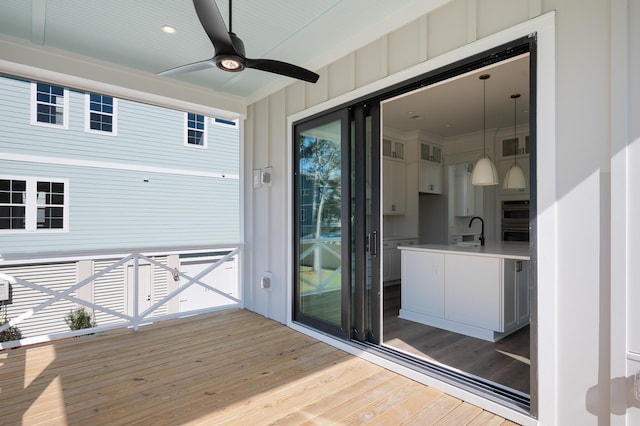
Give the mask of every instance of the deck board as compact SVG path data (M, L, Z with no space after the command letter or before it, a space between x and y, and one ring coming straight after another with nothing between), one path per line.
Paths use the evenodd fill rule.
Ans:
M246 310L230 310L211 314L164 321L142 327L137 331L122 329L0 352L0 424L112 425L237 424L317 425L332 424L467 424L512 425L505 419L396 374Z

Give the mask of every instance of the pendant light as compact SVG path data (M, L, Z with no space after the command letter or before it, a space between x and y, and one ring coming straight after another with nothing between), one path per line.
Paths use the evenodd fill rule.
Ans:
M481 74L478 79L483 80L484 93L483 96L483 154L474 166L472 174L472 185L479 186L498 185L498 175L496 167L490 158L486 153L486 80L491 76L488 74Z
M518 144L517 145L516 126L517 122L516 120L517 110L516 106L517 100L520 96L520 94L514 94L510 96L514 101L514 138L515 144L514 157L514 161L505 176L503 184L503 189L526 189L526 181L523 170L517 162Z

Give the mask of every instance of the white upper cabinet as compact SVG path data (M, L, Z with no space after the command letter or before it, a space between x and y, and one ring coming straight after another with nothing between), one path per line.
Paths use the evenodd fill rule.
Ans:
M397 159L404 160L405 156L405 142L384 138L383 141L383 156Z
M433 163L442 164L442 150L441 146L432 143L426 142L420 142L420 161L428 161Z
M481 213L481 208L477 208L476 195L476 187L472 185L472 177L473 163L456 164L455 175L454 199L455 201L455 216L462 217L472 216Z
M422 193L443 194L443 170L441 165L428 162L422 162L421 160L419 171L419 192Z
M499 152L500 158L505 159L513 159L516 153L518 157L524 156L529 157L530 149L529 134L519 134L514 136L503 138L499 141Z
M422 193L443 194L443 179L442 156L442 150L440 146L431 143L419 142L420 152L419 179L419 192Z
M405 213L405 166L404 162L388 158L383 158L383 214L388 215L401 215Z
M506 136L499 138L497 146L498 150L498 160L496 165L498 170L500 182L499 189L501 194L529 194L530 179L529 166L530 140L528 133L519 133L514 136L512 132L511 136ZM524 173L527 184L527 188L523 189L503 189L503 181L507 172L515 161L517 161Z

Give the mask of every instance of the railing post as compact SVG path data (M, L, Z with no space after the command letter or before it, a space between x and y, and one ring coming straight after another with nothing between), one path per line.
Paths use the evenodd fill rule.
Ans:
M139 256L137 252L134 258L134 262L133 281L134 281L133 308L134 318L133 323L134 327L134 331L138 331L139 327L140 320L139 315Z

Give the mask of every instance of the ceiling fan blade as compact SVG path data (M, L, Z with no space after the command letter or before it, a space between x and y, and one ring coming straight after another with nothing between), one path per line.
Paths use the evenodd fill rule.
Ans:
M202 26L212 43L216 51L216 55L221 54L238 54L233 44L225 23L223 18L216 4L215 0L193 0L194 7Z
M245 67L256 69L282 75L309 82L314 83L319 79L319 75L306 69L292 64L270 59L246 59Z
M202 61L180 66L158 73L157 75L168 75L185 72L189 72L202 70L217 67L212 59L208 59Z

